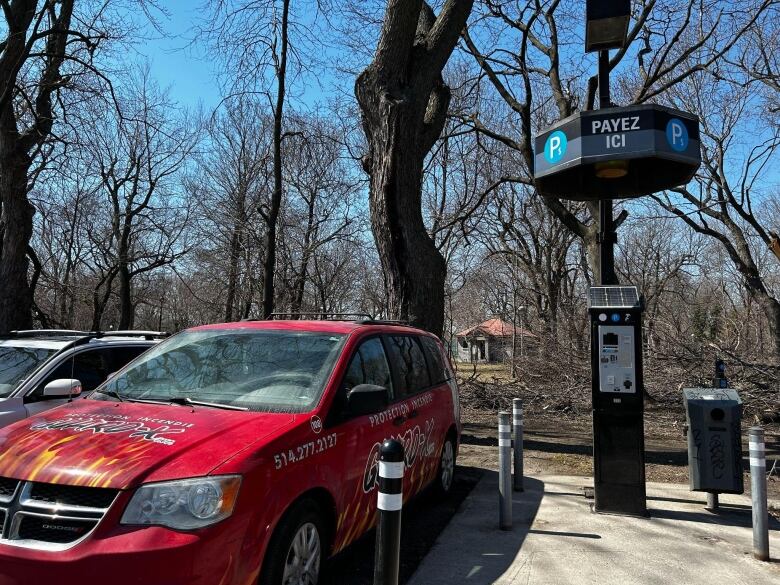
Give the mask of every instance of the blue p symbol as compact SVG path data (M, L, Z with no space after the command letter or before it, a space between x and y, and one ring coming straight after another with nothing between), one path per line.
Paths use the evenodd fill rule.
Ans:
M545 144L544 151L545 160L550 164L554 164L560 161L564 157L567 147L567 138L564 132L560 130L558 130L550 134Z
M680 119L673 118L668 123L666 129L666 135L667 141L673 150L681 153L687 149L689 142L689 137L687 129L684 123Z

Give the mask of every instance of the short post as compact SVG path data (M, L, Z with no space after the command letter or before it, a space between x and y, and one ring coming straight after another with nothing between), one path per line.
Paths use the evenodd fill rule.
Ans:
M379 476L377 505L379 513L379 520L376 535L374 585L398 585L399 577L401 521L403 498L404 450L403 446L398 440L388 439L381 445L379 457Z
M512 526L512 489L511 466L512 444L511 435L511 413L502 411L498 416L499 468L499 527L503 530L511 530Z
M514 433L513 456L513 468L514 472L513 481L513 487L515 491L524 491L523 480L524 471L523 466L523 408L521 399L515 398L513 401L513 427Z
M707 492L707 503L705 507L708 511L715 512L718 510L719 504L718 492Z
M749 432L749 452L752 507L753 539L753 554L756 559L763 561L769 561L769 543L767 497L767 485L765 451L764 432L761 427L750 427Z

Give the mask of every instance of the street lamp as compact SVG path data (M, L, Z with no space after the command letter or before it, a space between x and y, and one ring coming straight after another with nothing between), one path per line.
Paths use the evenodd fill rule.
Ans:
M631 8L630 0L586 0L586 19L585 52L592 52L625 47Z

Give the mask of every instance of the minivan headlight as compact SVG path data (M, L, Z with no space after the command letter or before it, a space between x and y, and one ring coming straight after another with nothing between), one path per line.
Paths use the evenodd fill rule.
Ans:
M122 525L159 525L181 530L198 529L219 522L232 514L237 498L241 482L241 476L230 475L189 479L147 484L138 488L127 506L121 520Z

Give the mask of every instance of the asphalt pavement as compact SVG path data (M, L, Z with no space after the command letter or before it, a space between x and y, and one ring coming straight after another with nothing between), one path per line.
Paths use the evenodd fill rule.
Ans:
M780 522L770 520L770 562L759 562L752 557L752 533L749 495L720 495L721 510L714 514L704 509L707 494L690 492L687 485L656 483L647 484L649 518L636 518L592 513L592 499L586 499L583 488L593 483L588 477L544 476L526 478L524 492L515 492L513 500L513 530L498 530L498 474L487 471L406 585L490 584L511 585L625 585L642 584L719 585L759 585L780 584Z

